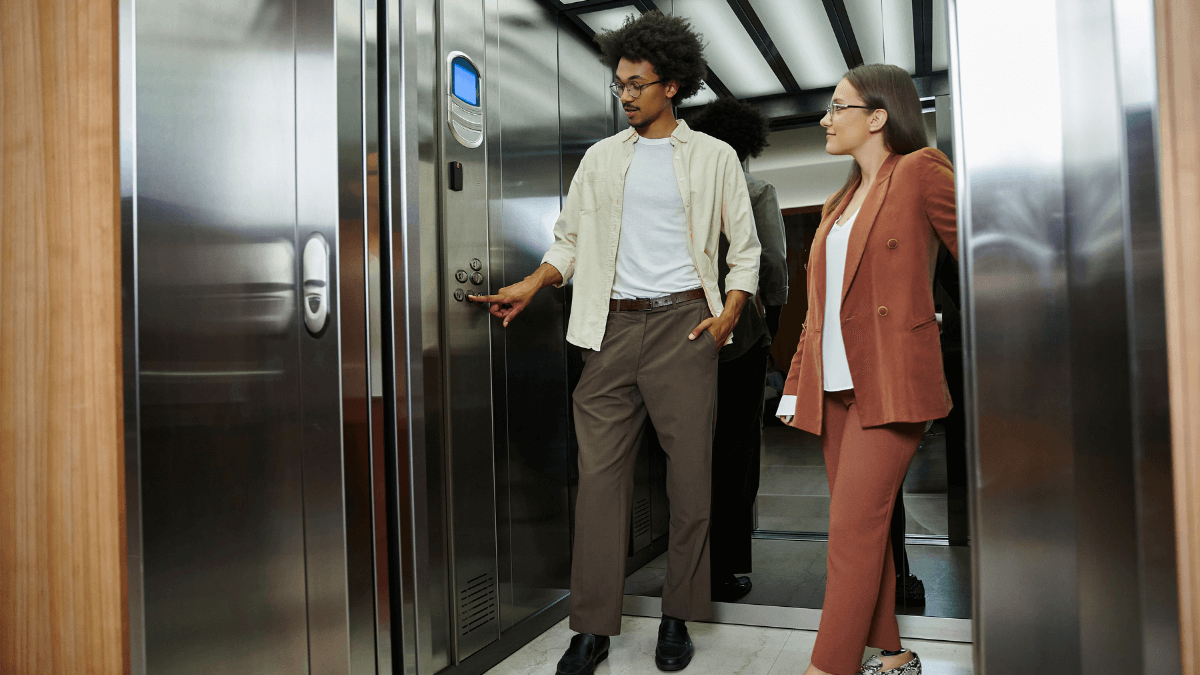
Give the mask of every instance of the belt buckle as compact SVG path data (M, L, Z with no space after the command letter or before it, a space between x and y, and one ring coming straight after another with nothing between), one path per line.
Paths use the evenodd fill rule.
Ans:
M656 298L652 298L650 304L650 308L653 309L668 306L672 304L671 295L664 296L660 296Z

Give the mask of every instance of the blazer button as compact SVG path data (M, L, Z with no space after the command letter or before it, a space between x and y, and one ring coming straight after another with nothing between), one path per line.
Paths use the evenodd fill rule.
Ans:
M895 239L891 239L887 241L887 246L892 249L898 248L897 247L899 242Z
M888 311L886 307L882 306L878 308L878 313L881 317L886 316L887 316Z

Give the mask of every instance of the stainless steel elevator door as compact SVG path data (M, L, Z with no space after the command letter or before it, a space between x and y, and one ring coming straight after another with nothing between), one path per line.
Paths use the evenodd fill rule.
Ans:
M146 664L148 673L308 673L302 460L300 455L299 332L297 305L294 5L290 2L144 1L137 4L137 171L142 479Z

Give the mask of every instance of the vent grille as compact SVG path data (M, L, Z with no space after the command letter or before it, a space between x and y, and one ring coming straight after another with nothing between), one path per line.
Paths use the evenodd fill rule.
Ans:
M642 536L650 533L651 525L651 516L650 499L639 499L634 506L633 519L633 532L635 539Z
M461 632L460 636L465 636L486 625L496 617L495 578L490 574L484 573L467 582L466 587L460 591L459 611Z

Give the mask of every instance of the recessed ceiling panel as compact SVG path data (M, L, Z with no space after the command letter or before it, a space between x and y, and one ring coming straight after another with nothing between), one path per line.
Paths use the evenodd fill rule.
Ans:
M578 16L596 33L621 28L627 16L641 17L641 12L634 7L629 6L581 14Z
M933 44L932 67L934 71L948 70L948 26L944 2L935 0L933 4Z
M898 66L913 74L916 69L913 29L912 0L845 0L846 9L855 36L865 63L890 63Z
M802 89L809 89L835 86L848 68L821 0L750 0L750 4L766 29L795 79Z
M726 0L673 0L672 14L688 19L696 31L701 33L706 44L705 55L712 71L737 98L745 98L784 93L784 88L731 8Z

